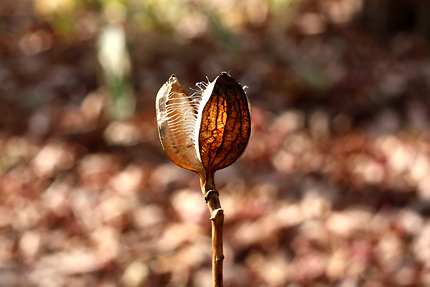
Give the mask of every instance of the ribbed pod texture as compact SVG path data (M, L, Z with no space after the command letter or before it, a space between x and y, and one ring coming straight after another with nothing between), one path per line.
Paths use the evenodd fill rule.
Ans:
M158 92L156 102L158 129L161 142L166 153L174 163L184 168L197 172L204 180L208 175L213 179L214 171L229 166L237 160L244 151L249 140L251 129L251 115L249 102L242 86L227 73L223 72L211 83L206 86L201 92L190 95L180 84L175 75L171 76Z

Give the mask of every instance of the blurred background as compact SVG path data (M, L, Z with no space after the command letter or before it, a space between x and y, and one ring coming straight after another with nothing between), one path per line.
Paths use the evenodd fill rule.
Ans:
M155 95L162 85L174 72L186 88L198 89L194 83L211 80L226 70L245 87L252 106L252 134L246 153L232 166L217 172L216 181L225 215L224 248L224 283L226 287L329 286L430 286L430 3L425 0L275 0L223 1L121 0L2 0L0 6L0 287L96 286L101 287L211 286L211 247L209 213L200 191L198 176L173 164L164 153L158 139L155 116Z

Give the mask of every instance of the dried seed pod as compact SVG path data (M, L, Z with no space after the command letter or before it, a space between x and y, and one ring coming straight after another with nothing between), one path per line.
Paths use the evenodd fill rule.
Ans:
M162 86L157 95L156 102L156 106L158 130L161 143L165 152L174 163L182 167L200 173L204 173L203 167L196 153L197 147L195 139L197 131L196 127L198 108L198 99L188 94L188 93L179 82L175 75L172 75L168 81Z
M241 85L227 74L223 72L200 93L189 95L185 89L180 85L175 75L171 76L158 92L156 105L158 128L161 142L166 153L174 163L184 168L197 172L204 182L208 179L213 185L213 176L215 171L228 166L237 160L243 152L247 144L250 134L250 106L246 95Z
M212 174L217 170L228 166L235 162L245 150L250 134L250 111L248 99L241 85L226 73L222 73L206 89L203 94L202 108L199 112L199 117L201 117L198 144L200 159L207 173Z

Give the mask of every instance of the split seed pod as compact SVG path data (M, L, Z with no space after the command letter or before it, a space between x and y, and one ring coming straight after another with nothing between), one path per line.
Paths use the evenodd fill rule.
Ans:
M213 179L215 171L231 165L239 158L245 149L250 135L250 106L246 95L241 85L224 71L217 78L198 93L190 95L182 86L174 74L162 87L157 94L156 107L158 128L160 140L166 153L172 161L183 168L197 172L200 176L202 183L214 187Z

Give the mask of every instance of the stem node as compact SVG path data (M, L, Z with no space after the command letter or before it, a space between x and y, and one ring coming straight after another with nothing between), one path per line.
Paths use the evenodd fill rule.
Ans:
M212 259L213 287L223 287L223 262L224 258L223 251L223 230L224 212L220 204L219 198L219 194L217 190L213 188L207 189L203 187L205 197L211 216L210 218L212 227Z

